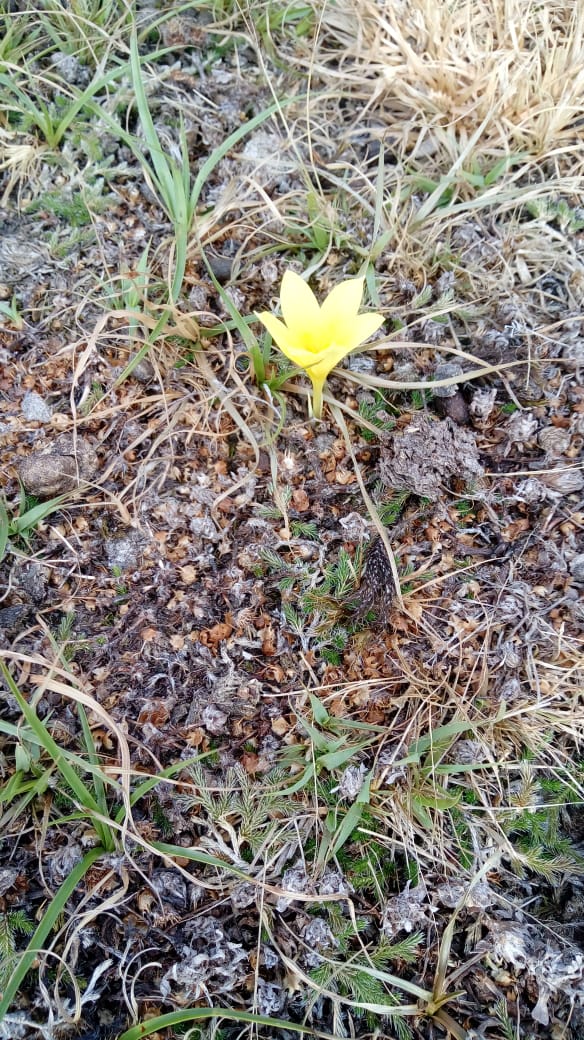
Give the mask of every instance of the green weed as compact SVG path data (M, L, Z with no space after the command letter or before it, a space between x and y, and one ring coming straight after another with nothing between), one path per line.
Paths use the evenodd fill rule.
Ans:
M0 496L0 562L10 552L15 552L23 548L29 548L32 537L36 528L45 518L58 510L66 499L68 495L63 495L39 503L22 489L17 513L11 513L5 499Z
M4 987L8 981L13 968L13 963L15 958L17 935L30 936L34 931L34 925L24 910L18 909L0 913L0 987Z
M15 330L20 331L24 326L24 320L18 309L18 304L16 296L14 295L11 302L4 301L0 301L0 315L6 323L10 324Z

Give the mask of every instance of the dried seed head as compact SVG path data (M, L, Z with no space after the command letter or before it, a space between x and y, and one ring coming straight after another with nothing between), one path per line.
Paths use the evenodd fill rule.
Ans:
M366 553L365 564L360 587L360 601L358 611L358 616L362 617L371 609L382 615L387 614L392 606L394 591L392 568L383 542L378 536L370 545Z

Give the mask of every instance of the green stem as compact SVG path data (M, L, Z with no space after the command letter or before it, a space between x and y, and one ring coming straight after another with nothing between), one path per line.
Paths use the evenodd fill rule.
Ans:
M324 380L318 380L312 379L313 390L312 405L312 417L316 419L321 419L322 417L323 394Z

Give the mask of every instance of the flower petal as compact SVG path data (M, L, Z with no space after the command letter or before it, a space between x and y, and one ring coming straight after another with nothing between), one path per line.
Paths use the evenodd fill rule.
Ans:
M356 317L360 307L363 295L364 278L357 278L343 281L334 287L325 299L321 309L323 327L329 325L338 326L342 328L344 324Z
M255 315L262 323L270 334L272 338L282 352L291 360L295 363L303 367L303 361L296 360L299 351L304 360L307 352L297 347L294 338L284 323L269 312L260 312Z
M283 318L295 341L306 349L318 349L319 332L321 324L321 310L315 296L306 282L297 274L289 270L284 273L281 285L280 296Z
M384 320L380 314L365 314L361 315L357 313L361 302L364 279L350 279L341 283L334 288L325 300L321 309L321 332L325 341L331 344L344 344L348 351L353 349L375 332Z
M383 315L373 312L355 316L349 324L348 322L343 335L343 343L346 349L346 353L354 349L366 340L378 330L385 320Z
M348 348L344 345L333 345L319 355L315 356L302 364L310 378L317 381L324 380L332 370L349 352L351 348Z

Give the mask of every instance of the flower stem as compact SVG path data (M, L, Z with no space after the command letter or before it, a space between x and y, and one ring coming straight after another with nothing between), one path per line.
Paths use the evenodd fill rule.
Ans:
M314 419L322 419L323 388L324 384L324 380L312 380L313 387L312 408L312 415Z

